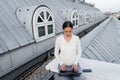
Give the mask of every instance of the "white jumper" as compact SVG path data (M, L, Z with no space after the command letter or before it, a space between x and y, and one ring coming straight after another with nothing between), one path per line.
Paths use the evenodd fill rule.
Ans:
M65 64L65 65L69 65L76 64L77 66L80 56L81 58L81 53L82 53L81 49L81 45L80 40L78 36L72 34L72 36L69 42L66 41L64 37L64 35L62 35L56 38L55 47L55 49L54 54L58 61L60 65Z

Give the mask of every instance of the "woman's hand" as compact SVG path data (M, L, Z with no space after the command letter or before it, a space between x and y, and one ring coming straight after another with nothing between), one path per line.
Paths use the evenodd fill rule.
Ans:
M62 64L61 66L61 70L64 71L66 70L66 65Z
M78 67L75 63L74 65L73 63L72 68L74 72L78 72Z

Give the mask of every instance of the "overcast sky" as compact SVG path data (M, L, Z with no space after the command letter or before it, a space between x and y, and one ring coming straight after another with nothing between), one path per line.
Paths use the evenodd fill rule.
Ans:
M86 0L86 2L93 3L95 3L95 7L99 8L101 11L106 12L113 12L120 11L120 0Z

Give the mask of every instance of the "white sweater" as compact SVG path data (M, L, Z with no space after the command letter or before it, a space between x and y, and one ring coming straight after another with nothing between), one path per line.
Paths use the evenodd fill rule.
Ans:
M65 65L69 65L76 64L77 66L80 56L81 58L81 52L82 54L81 50L81 46L79 37L75 35L72 35L72 36L69 42L66 41L64 37L64 35L62 35L56 38L55 49L54 54L58 61L59 61L60 65L65 64Z

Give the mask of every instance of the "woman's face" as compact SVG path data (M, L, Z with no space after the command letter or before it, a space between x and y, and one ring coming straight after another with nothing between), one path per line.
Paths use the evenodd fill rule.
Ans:
M71 27L67 27L62 31L64 31L64 35L67 36L71 36L72 32L72 28Z

